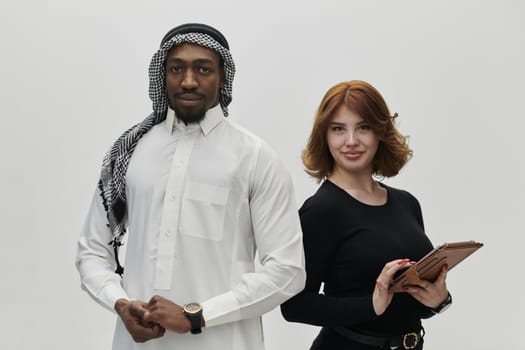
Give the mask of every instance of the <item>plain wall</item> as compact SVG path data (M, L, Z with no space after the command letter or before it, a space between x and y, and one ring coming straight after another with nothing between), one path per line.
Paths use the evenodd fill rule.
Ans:
M525 162L523 155L524 116L525 2L517 0L365 1L211 1L128 1L5 0L0 3L0 66L1 136L0 206L2 241L0 250L1 349L110 349L115 315L103 309L80 290L79 278L74 265L76 242L97 180L102 157L115 138L129 126L143 119L152 109L147 94L147 66L165 31L185 21L201 21L217 27L227 36L237 66L230 117L266 140L282 157L294 178L298 207L318 186L304 173L300 159L318 105L325 91L336 82L355 79L367 80L381 90L392 112L399 112L399 130L409 135L414 157L397 177L384 182L408 190L421 201L427 233L435 244L470 239L485 243L484 247L449 274L448 283L455 303L447 312L426 322L426 349L524 349L525 308L523 295L524 195ZM307 350L319 328L284 322L278 309L264 316L267 349Z

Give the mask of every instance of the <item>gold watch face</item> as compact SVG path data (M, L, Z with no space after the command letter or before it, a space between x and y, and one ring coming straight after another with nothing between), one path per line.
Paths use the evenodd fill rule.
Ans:
M199 312L202 310L202 306L198 303L196 303L192 302L185 305L184 306L184 311L187 313L194 314Z

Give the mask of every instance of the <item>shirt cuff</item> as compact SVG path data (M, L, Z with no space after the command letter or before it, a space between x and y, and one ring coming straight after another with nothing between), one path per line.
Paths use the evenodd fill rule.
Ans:
M237 321L241 319L240 306L232 291L228 292L210 299L202 303L203 311L203 318L204 318L206 327L218 325Z
M100 302L107 308L114 312L116 312L114 308L116 301L122 298L123 299L129 300L129 297L122 287L114 285L108 285L100 292L99 297Z

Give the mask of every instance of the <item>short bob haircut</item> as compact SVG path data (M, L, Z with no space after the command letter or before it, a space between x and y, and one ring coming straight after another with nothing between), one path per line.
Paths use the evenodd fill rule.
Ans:
M334 161L327 144L327 130L334 114L343 104L351 111L361 116L379 138L379 146L373 161L373 175L381 177L394 177L412 156L412 151L407 145L408 138L400 133L393 123L398 114L391 115L385 101L376 88L364 81L354 80L349 82L343 82L335 85L328 90L322 100L316 114L312 131L305 149L302 153L302 159L307 173L319 182L330 176L334 166Z

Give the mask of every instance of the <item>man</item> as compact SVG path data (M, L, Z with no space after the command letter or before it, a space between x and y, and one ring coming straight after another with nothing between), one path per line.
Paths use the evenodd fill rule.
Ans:
M227 119L235 67L225 37L214 28L203 24L190 23L176 27L166 34L150 65L150 96L153 102L153 113L142 122L128 130L117 140L104 159L99 183L79 241L76 263L83 287L97 302L119 314L112 349L232 349L255 350L264 348L260 316L283 302L303 289L305 280L302 238L291 178L275 154L263 141ZM118 248L126 237L125 273L118 259Z

